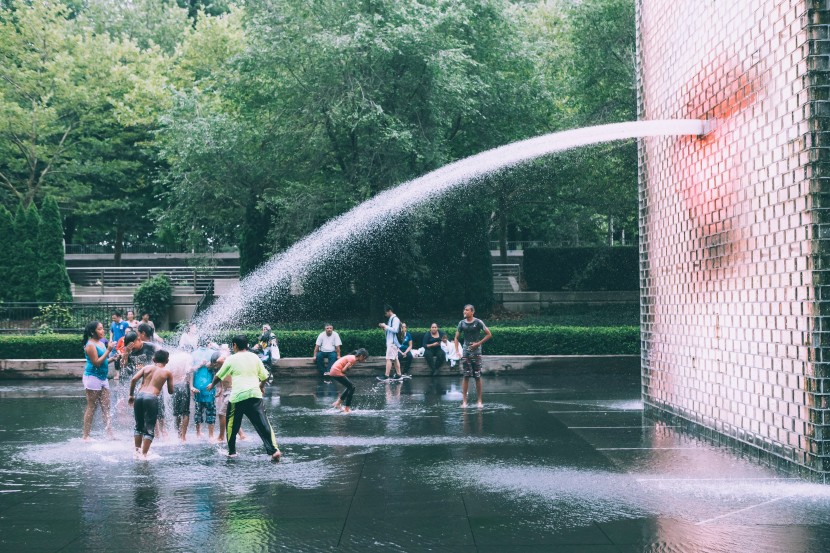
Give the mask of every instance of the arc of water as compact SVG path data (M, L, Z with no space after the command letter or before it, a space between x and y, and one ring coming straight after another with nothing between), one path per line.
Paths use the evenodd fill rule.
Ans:
M240 282L239 287L223 297L195 321L203 335L209 336L239 321L241 315L255 306L257 299L275 286L299 278L346 241L379 228L380 224L401 210L401 206L411 207L421 202L431 199L475 178L546 155L588 145L633 138L664 136L705 135L712 129L712 122L694 119L678 119L628 122L588 127L552 133L495 148L452 163L383 192L330 221L282 253L276 255Z

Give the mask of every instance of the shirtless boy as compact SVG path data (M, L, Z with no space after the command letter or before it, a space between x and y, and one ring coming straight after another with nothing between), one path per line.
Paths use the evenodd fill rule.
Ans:
M153 356L154 365L146 365L137 371L130 380L129 399L129 404L134 406L135 424L134 443L136 453L146 457L154 437L154 431L158 414L158 398L165 383L169 394L174 394L172 373L166 367L169 357L168 351L158 349ZM134 391L136 384L140 378L142 382L136 397Z

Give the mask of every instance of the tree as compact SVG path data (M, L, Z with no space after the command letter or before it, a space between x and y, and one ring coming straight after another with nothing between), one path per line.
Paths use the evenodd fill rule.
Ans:
M78 228L88 229L90 235L82 237L92 242L120 242L125 227L145 236L152 233L152 222L140 217L151 208L145 202L156 194L152 191L154 166L148 148L158 112L168 106L169 94L165 87L165 58L157 48L142 50L127 39L113 39L109 34L95 31L87 17L70 17L69 9L59 3L35 2L11 2L10 7L0 9L0 55L8 62L0 65L0 151L0 185L5 194L0 199L6 206L21 202L26 206L48 194L68 208L67 236L72 237Z
M37 240L38 248L37 282L36 297L40 303L72 301L71 287L65 264L63 229L58 205L51 197L47 197L43 202Z
M542 48L518 30L525 21L525 7L504 0L399 2L386 0L350 4L329 0L305 3L276 0L246 5L245 36L242 49L204 81L211 93L196 89L181 94L163 125L162 152L171 170L165 177L171 207L164 220L186 235L205 228L238 242L240 237L259 237L266 247L253 248L261 257L245 266L256 265L269 254L283 249L335 216L390 187L464 156L548 130L551 118L550 92L543 79L535 78ZM268 237L262 237L256 217L249 216L251 202L271 221ZM426 259L413 252L417 274L427 273ZM400 279L414 278L411 266L400 267ZM374 275L391 270L374 264ZM383 287L371 286L368 291L377 296ZM367 257L379 265L385 256ZM487 224L480 227L486 243ZM388 274L387 283L398 279Z
M31 302L36 300L37 293L38 251L39 251L38 236L40 220L36 207L32 203L27 209L20 204L15 215L14 226L14 244L11 250L13 254L13 261L10 266L9 275L11 295L12 301L25 302Z
M168 310L172 302L172 284L170 278L164 274L159 274L143 282L136 290L134 294L133 301L140 313L146 313L161 326L161 321L166 320Z
M574 127L636 120L636 71L635 64L636 30L633 0L587 0L572 6L569 12L573 62L568 83ZM613 239L613 227L623 228L623 223L628 223L629 234L633 239L637 231L637 154L636 141L631 140L623 143L600 146L571 153L566 159L571 168L568 175L571 179L574 202L593 210L603 221L606 244Z
M142 50L146 51L156 47L171 56L187 35L191 27L188 7L181 6L174 2L154 0L85 0L86 4L79 14L79 19L90 26L97 33L107 33L114 41L127 40L133 42Z
M580 149L553 156L492 176L493 231L499 239L504 260L508 235L525 240L539 240L562 245L610 243L611 239L637 241L637 159L636 142L632 140ZM580 2L539 4L532 9L523 28L532 44L548 44L540 58L538 78L544 79L552 93L551 130L636 120L634 1L630 0L587 0Z
M0 262L0 301L11 301L14 296L14 287L13 280L10 273L13 257L10 253L14 251L15 244L14 221L10 212L0 203L0 251L7 252L2 262Z

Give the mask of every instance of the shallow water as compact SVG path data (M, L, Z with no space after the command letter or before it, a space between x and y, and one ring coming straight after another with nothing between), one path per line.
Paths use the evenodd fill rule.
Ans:
M830 546L830 487L801 481L757 464L733 451L717 448L671 426L643 418L638 375L583 373L557 376L486 378L484 408L461 409L458 378L416 379L400 384L356 378L355 412L346 415L329 407L338 388L308 379L279 381L265 399L284 457L278 465L270 464L253 429L246 426L249 438L239 444L239 458L227 459L222 446L196 439L192 423L187 443L157 440L147 461L133 459L130 427L123 421L115 441L106 440L97 418L91 444L79 440L84 402L80 382L3 382L0 393L0 545L5 551L134 550L175 551L327 550L460 551L552 550L556 545L582 551L780 551L825 550Z

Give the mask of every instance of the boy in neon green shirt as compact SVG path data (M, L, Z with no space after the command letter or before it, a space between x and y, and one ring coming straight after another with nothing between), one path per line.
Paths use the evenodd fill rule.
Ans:
M262 440L266 450L274 462L278 462L281 456L273 430L267 418L262 399L264 385L269 376L262 362L257 355L249 351L247 339L243 334L233 337L233 354L227 358L206 389L210 391L224 378L230 375L233 380L233 390L229 401L227 417L227 430L228 456L236 457L236 438L240 428L243 416L247 417L254 427Z

